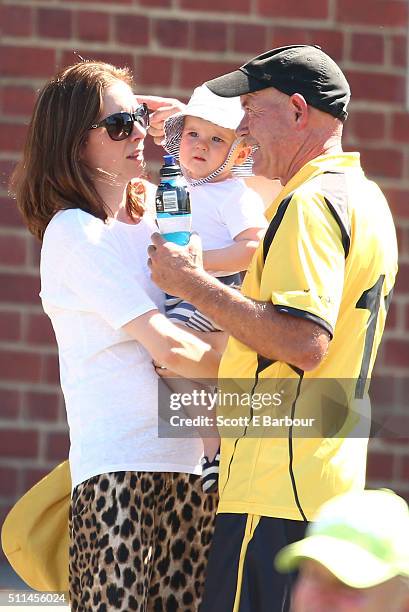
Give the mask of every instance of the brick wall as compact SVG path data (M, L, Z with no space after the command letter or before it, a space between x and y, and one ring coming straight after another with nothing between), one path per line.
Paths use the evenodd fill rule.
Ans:
M99 58L132 67L140 91L187 98L195 85L240 65L245 59L271 47L295 42L319 44L341 64L351 83L353 98L346 134L347 149L360 149L367 173L378 181L387 193L396 221L400 246L401 269L376 370L383 378L377 386L377 403L401 420L408 393L409 347L409 115L406 110L407 66L407 2L403 0L316 0L309 2L294 0L105 0L3 0L0 9L2 40L0 54L0 417L0 518L12 502L44 473L66 456L68 447L64 409L58 386L58 369L53 332L40 307L38 271L39 246L21 224L12 201L7 196L8 175L19 156L36 91L57 68L75 62L74 50L86 58ZM388 485L408 495L409 459L406 440L376 440L372 441L369 465L370 481L374 484ZM148 159L155 165L160 155L160 149L148 146Z

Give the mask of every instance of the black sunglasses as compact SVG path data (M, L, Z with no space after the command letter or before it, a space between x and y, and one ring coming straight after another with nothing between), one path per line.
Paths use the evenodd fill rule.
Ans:
M120 141L129 137L132 133L135 121L146 130L149 126L149 114L148 107L145 103L141 103L133 113L123 112L115 113L107 117L98 123L90 126L90 129L105 127L110 138L115 141Z

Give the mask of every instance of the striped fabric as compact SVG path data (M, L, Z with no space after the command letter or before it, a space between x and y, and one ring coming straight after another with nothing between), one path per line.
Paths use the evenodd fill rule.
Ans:
M199 311L195 306L172 295L166 294L165 305L165 313L168 319L176 323L178 323L195 330L207 332L222 331L214 322ZM234 274L218 278L223 284L239 288L241 284L241 277L240 273Z

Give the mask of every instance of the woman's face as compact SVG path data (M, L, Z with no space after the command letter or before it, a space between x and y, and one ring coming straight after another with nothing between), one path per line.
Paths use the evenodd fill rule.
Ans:
M135 122L131 135L123 140L115 141L110 138L105 127L89 129L83 155L84 160L91 169L99 169L114 176L117 184L127 184L130 179L141 175L144 167L144 160L143 153L146 131L139 123ZM130 87L122 81L117 81L116 83L106 88L103 95L103 107L98 122L115 113L124 112L134 112L138 103Z

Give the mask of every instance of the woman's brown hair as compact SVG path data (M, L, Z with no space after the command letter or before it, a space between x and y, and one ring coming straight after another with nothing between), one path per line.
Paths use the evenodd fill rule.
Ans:
M56 212L64 209L79 208L105 221L110 212L94 186L94 172L81 159L81 150L86 140L89 127L99 119L102 107L104 89L120 80L132 87L132 77L128 68L118 68L106 63L95 61L83 61L64 69L46 84L39 94L29 127L22 159L13 173L11 185L19 207L29 231L41 240L47 225ZM134 183L127 190L127 206L128 214L139 216L143 215L143 188Z

